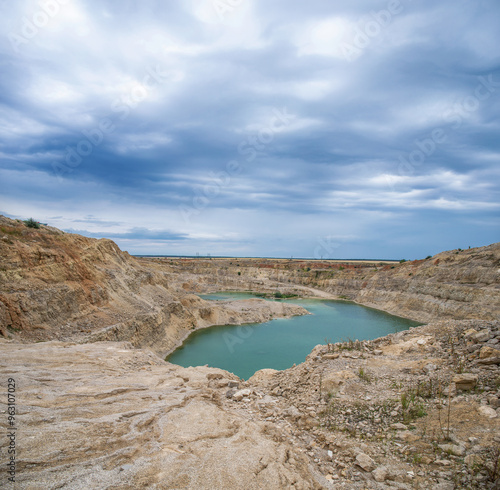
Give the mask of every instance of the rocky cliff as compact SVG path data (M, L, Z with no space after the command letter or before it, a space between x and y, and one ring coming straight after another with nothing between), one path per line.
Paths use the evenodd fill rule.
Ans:
M289 293L303 295L324 295L328 297L347 299L394 314L425 322L447 318L464 319L497 319L500 315L500 242L484 247L466 250L458 250L443 252L427 259L401 263L397 262L392 263L361 261L352 262L263 259L245 259L191 260L177 261L172 264L164 259L156 259L157 264L174 272L173 277L184 277L185 287L194 291L210 291L217 288Z
M27 228L23 222L0 217L0 335L6 338L15 338L27 341L56 340L77 340L81 342L104 340L130 341L135 347L150 347L162 356L176 347L192 330L216 324L236 324L267 321L271 318L307 314L303 308L293 305L280 305L261 300L217 303L205 301L183 289L173 275L138 260L119 249L115 243L106 239L97 240L63 232L54 228L42 225L39 229Z
M203 301L193 293L230 289L347 299L423 322L449 318L494 320L500 316L500 243L476 249L448 251L423 260L401 263L314 261L259 259L176 260L170 259L137 259L122 251L111 240L98 240L71 234L43 225L38 229L27 228L23 222L0 217L0 335L31 341L51 339L87 341L99 340L130 341L133 345L150 347L162 355L171 351L194 329L217 324L235 324L264 321L274 317L306 314L305 310L289 305L256 300L242 304Z

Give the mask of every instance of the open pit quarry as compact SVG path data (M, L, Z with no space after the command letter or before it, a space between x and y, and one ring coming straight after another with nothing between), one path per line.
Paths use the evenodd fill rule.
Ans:
M500 488L500 243L473 249L447 251L426 259L407 262L262 259L136 258L120 250L114 242L65 233L49 226L29 228L21 221L0 217L0 369L3 394L0 399L1 451L0 487L22 489L247 489L409 489ZM229 372L207 366L184 368L162 360L195 330L216 325L254 323L309 313L299 305L258 299L215 302L201 299L198 294L218 291L238 291L348 300L421 322L423 326L374 340L317 345L303 363L283 371L261 370L245 382Z

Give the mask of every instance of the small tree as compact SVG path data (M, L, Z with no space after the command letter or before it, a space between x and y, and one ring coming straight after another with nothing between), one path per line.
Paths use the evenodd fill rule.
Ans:
M24 223L27 227L32 228L38 229L40 228L40 224L32 218L28 218L30 219L24 220Z

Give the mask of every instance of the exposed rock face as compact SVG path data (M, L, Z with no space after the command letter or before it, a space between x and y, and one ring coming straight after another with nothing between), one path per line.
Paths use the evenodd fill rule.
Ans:
M187 288L199 292L214 290L213 276L217 272L217 289L240 289L272 292L277 290L290 293L348 299L398 315L425 322L448 318L462 319L471 318L494 320L500 316L500 242L489 246L467 250L459 250L443 252L428 259L402 263L365 262L351 263L324 263L316 261L295 261L246 259L181 261L168 270L182 272ZM157 264L166 266L165 262L158 258Z
M277 290L311 296L348 298L361 303L424 322L444 318L472 318L495 319L500 315L500 244L464 251L442 252L431 259L393 265L368 263L337 265L336 269L306 270L303 262L268 260L261 264L259 260L239 259L234 261L202 260L179 262L168 260L137 259L122 251L110 240L98 240L64 233L54 228L42 226L40 230L26 228L23 223L0 216L0 335L17 337L27 340L127 340L137 347L147 346L162 354L174 349L191 330L215 324L235 324L264 321L274 317L307 313L291 306L277 307L268 302L238 303L205 301L189 293L225 289L248 289L273 292Z
M237 324L267 321L272 318L308 314L306 310L298 306L258 300L227 302L209 302L189 293L174 283L170 274L139 261L122 251L110 240L98 240L65 233L53 228L44 226L39 230L26 228L22 223L0 216L0 233L6 233L0 244L0 335L31 341L52 339L88 342L105 340L114 341L129 341L136 347L148 347L163 355L178 346L192 330L218 324Z
M127 340L137 347L148 346L163 357L181 344L184 339L194 330L215 325L238 325L248 323L259 323L268 321L274 318L283 318L309 314L307 310L300 306L284 303L276 303L258 299L253 299L218 302L208 302L194 295L185 294L180 301L171 301L165 309L133 318L132 320L109 326L93 332L84 338L84 342Z
M480 350L489 342L500 342L500 322L446 320L352 345L348 342L315 347L304 363L284 371L254 375L247 383L253 394L235 403L244 411L256 412L264 420L291 427L292 443L301 446L333 486L327 488L372 489L394 488L413 489L436 488L500 488L500 471L491 470L498 456L500 422L499 415L500 378L498 368L480 363ZM489 333L476 349L472 350L475 341L463 334L472 328Z

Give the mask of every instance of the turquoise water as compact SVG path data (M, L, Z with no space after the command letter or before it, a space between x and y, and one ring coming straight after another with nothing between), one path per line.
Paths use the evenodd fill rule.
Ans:
M420 325L420 323L391 315L380 311L344 301L308 299L291 299L285 301L305 307L312 315L300 316L287 319L277 319L261 324L250 324L238 326L216 326L193 332L181 347L167 357L168 361L185 367L205 365L216 367L232 372L241 378L247 379L259 369L270 368L282 370L303 362L314 346L328 342L345 341L349 339L369 340ZM248 293L218 293L209 295L201 295L205 299L217 300L232 299L242 299L256 297Z

